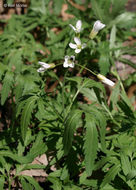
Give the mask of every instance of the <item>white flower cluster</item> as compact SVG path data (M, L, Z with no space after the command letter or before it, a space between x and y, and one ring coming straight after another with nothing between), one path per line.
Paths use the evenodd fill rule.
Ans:
M77 54L81 52L81 50L85 48L86 46L86 44L85 43L81 43L80 37L80 33L83 29L82 28L82 22L83 21L79 20L76 22L76 26L74 26L71 24L68 25L73 29L76 34L75 38L74 36L74 42L76 43L72 43L70 42L69 44L70 48L74 49L75 53ZM102 22L98 20L94 23L93 28L89 36L92 39L96 36L99 31L105 27L105 24L101 23ZM74 68L75 64L75 57L74 55L68 56L70 55L66 55L64 59L63 67L68 68L68 67L73 68ZM55 64L54 63L48 64L43 62L39 62L39 63L41 66L37 71L39 72L43 72L48 69L50 68L54 68L55 66ZM116 84L104 76L100 74L97 74L97 78L101 80L104 83L108 85L113 87Z
M74 40L75 44L70 42L69 44L70 48L74 49L76 54L80 53L82 49L83 49L87 46L86 45L84 42L82 45L80 38L78 37L74 37ZM63 67L69 67L73 68L75 64L75 56L71 55L73 56L70 56L66 55L65 58L65 60L63 64ZM75 27L71 24L68 25L74 30L76 34L81 34L79 33L83 30L82 27L82 21L80 20L78 20Z

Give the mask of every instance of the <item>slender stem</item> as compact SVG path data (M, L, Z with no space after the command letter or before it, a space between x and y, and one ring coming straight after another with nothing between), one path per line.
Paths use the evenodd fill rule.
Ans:
M78 89L71 102L68 108L66 115L64 119L64 124L66 120L72 106L80 90Z
M86 67L81 65L77 63L75 64L79 66L84 69L85 69L94 75L96 76L98 75L91 70Z
M58 63L60 64L56 64L55 67L56 67L63 64L64 63Z
M104 102L102 105L103 107L109 115L110 116L112 120L114 120L113 117L110 112L104 104Z
M53 104L50 104L48 101L47 103L48 105L53 108L54 111L58 117L62 122L64 122L62 117L61 116L59 112L58 114L58 112L55 108Z
M67 77L68 69L65 73L63 82L62 91L62 106L63 110L62 111L64 115L65 118L65 113L64 100L64 93L65 81L66 75Z
M117 71L117 78L120 82L120 85L124 93L126 94L126 92L124 88L123 84Z
M79 73L79 74L83 72L82 71L85 69L81 67ZM85 66L85 68L87 64L86 62Z

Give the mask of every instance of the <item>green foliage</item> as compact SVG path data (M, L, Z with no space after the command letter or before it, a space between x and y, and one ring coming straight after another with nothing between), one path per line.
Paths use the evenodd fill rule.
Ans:
M13 84L14 79L14 75L11 71L7 71L3 80L3 84L1 92L1 105L3 105L8 97L10 91Z
M21 132L23 140L25 140L26 132L27 132L27 128L30 122L30 120L32 116L32 111L34 110L36 101L38 98L37 96L32 96L30 97L26 100L20 104L18 104L23 106L23 108L23 109L21 117L21 124L20 122L21 126ZM19 107L20 111L22 108L22 107ZM19 115L19 112L18 113Z
M98 147L98 134L96 126L94 120L86 114L86 126L85 124L86 132L85 141L84 145L85 153L85 163L86 171L89 176L91 175L94 168L94 160L96 159L96 155Z
M136 189L136 155L135 151L136 141L136 112L132 104L125 91L127 89L136 82L135 73L129 75L127 79L122 82L116 70L116 62L120 61L135 69L136 65L130 60L123 57L125 54L136 55L135 48L135 44L131 46L125 47L123 43L129 36L136 37L135 33L130 29L136 26L136 14L131 12L125 11L125 6L126 0L119 1L117 0L88 0L84 3L80 0L75 0L75 4L69 1L32 0L30 3L25 14L13 14L9 20L1 20L0 51L0 75L1 89L0 94L1 98L0 113L0 189L13 189L13 183L16 189L33 190L49 189L60 190L83 190L81 189L105 190ZM21 174L27 170L41 170L48 175L42 184L33 177ZM69 46L75 36L81 37L81 42L88 45L77 55ZM107 26L100 31L94 39L90 40L89 35L93 27L94 22L98 19ZM98 81L97 76L100 73L106 77L116 81L115 87L109 88ZM66 55L76 55L75 68L65 68L62 66ZM37 72L40 66L37 61L56 64L53 70L46 70L42 73ZM82 20L82 26L81 35L75 33L68 24L76 25L77 20ZM47 165L41 164L31 164L35 159L42 154L46 155L47 159ZM68 4L68 8L64 14L62 10L63 5ZM65 21L65 16L67 12L69 19ZM12 4L14 2L10 0L8 3ZM85 12L81 10L85 8Z
M72 112L69 114L69 118L67 119L65 124L63 125L65 125L64 136L64 153L67 154L69 153L72 143L74 133L76 128L79 124L80 119L81 117L81 113L83 113L79 110L74 110L74 112Z

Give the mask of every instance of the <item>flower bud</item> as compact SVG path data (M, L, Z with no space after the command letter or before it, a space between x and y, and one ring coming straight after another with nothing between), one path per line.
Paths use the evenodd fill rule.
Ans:
M104 83L108 85L113 87L113 86L116 84L104 76L100 74L98 74L97 77L99 79Z
M94 23L93 28L89 36L89 38L93 39L97 34L99 31L99 30L103 29L106 25L102 23L100 23L102 22L98 20Z

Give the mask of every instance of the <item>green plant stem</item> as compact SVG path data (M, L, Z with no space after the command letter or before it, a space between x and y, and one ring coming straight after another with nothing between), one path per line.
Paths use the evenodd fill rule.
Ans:
M85 66L81 65L77 63L74 65L77 65L82 68L85 69L94 75L97 76L97 74L91 70L89 69ZM60 64L56 64L56 67L63 64L64 63L58 63Z
M65 73L63 82L62 91L62 108L63 110L62 111L64 115L65 118L65 110L64 101L64 97L65 83L65 79L67 75L68 71L68 69Z
M8 180L9 182L8 186L8 190L11 190L11 181L10 176L8 176L9 180Z
M83 73L82 72L84 68L81 67L80 71L79 72L79 73ZM87 64L86 62L85 66L85 68Z
M72 106L77 96L80 91L79 89L78 89L71 102L68 108L66 115L64 119L64 124L66 120Z
M96 76L98 75L91 70L86 67L81 65L77 63L75 64L79 66L84 69L85 69L94 75Z
M126 92L124 88L123 84L119 75L115 66L114 64L115 70L116 71L112 71L112 73L116 78L117 76L117 78L120 83L121 88L124 93L126 94Z
M47 102L48 105L53 108L54 111L58 117L62 122L64 122L63 118L61 116L59 112L58 114L58 112L55 108L53 104L52 105Z
M117 79L119 80L120 84L121 87L123 92L126 94L126 92L124 88L123 84L117 71Z
M58 63L60 64L56 64L55 67L56 67L63 64L64 63Z
M103 107L109 115L110 116L112 120L114 120L113 117L110 112L104 104L104 102L102 105Z

